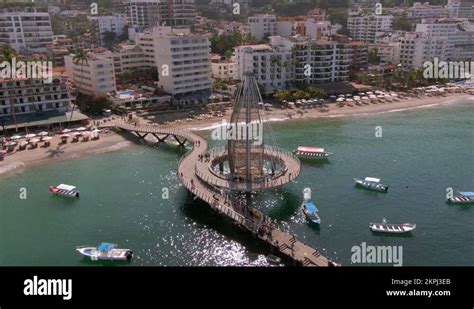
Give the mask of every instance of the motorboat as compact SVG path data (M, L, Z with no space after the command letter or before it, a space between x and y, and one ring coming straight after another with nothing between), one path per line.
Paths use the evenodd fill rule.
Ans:
M79 197L80 193L75 186L73 186L65 184L59 184L61 185L54 186L50 186L49 191L56 195L58 195L68 197Z
M304 195L304 200L302 205L303 209L303 212L308 219L314 223L319 224L321 223L321 218L320 218L318 213L319 211L311 199L311 189L306 187L303 191Z
M105 242L100 244L96 247L86 246L82 246L75 248L79 253L85 257L89 257L92 261L103 260L108 260L129 261L133 258L133 251L129 249L122 249L116 248L117 244L107 243Z
M469 204L474 203L474 192L459 192L459 195L448 198L447 201L448 203L457 204Z
M317 147L313 147L299 146L293 153L297 156L299 157L306 158L318 159L327 158L333 154L333 153L325 151L325 149L323 148Z
M357 185L370 190L373 190L386 193L388 190L388 186L380 183L380 179L379 178L371 177L365 177L364 181L363 179L353 178L356 183L356 185Z
M390 233L407 233L411 232L416 229L416 224L411 223L395 224L388 224L385 218L384 220L383 218L382 223L371 223L370 222L369 227L373 232Z

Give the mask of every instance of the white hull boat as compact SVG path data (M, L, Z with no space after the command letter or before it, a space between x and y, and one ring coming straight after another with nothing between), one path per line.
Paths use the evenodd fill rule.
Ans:
M69 185L63 184L61 184L57 186L50 186L49 191L56 195L68 197L79 197L80 193L77 189L76 187Z
M399 234L404 233L408 233L416 229L416 224L409 223L397 224L388 224L384 219L382 223L371 223L370 222L369 227L373 232L388 233L397 233Z
M370 177L366 177L366 178L362 180L363 179L353 178L356 183L356 185L360 186L366 189L371 190L382 192L386 193L388 190L388 186L380 183L380 179L378 178Z
M86 246L82 246L75 248L79 253L85 257L89 257L92 261L103 260L131 261L133 255L133 251L129 249L122 249L116 248L116 244L105 243L101 243L98 247Z

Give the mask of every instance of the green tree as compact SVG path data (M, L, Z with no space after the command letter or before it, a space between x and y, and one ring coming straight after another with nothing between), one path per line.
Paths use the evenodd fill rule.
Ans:
M368 62L371 64L376 64L380 63L380 59L381 59L378 55L378 49L376 48L372 48L374 49L370 49L368 53Z
M322 98L326 97L326 93L323 89L315 87L316 86L309 85L306 89L306 93L307 91L310 95L310 97L317 98Z
M113 45L117 38L116 33L114 32L109 31L105 31L103 35L103 42L104 46L109 48Z
M287 101L293 100L292 99L293 97L290 91L281 91L273 94L273 97L279 101L282 102L286 100Z

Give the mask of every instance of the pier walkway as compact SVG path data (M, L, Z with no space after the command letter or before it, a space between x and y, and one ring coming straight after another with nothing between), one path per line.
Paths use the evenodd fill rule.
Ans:
M182 147L187 141L194 146L180 160L178 170L178 177L187 190L210 205L215 211L226 216L243 228L251 232L260 239L268 243L275 249L297 263L304 266L332 266L335 265L313 248L299 241L292 235L277 228L269 217L254 208L249 209L239 204L230 202L227 195L223 189L225 185L221 186L202 180L207 176L199 175L197 171L205 172L196 168L201 156L207 153L208 149L207 140L198 134L186 129L175 129L152 125L136 125L119 120L115 120L101 125L100 127L116 128L134 133L141 138L145 138L149 134L155 136L159 142L164 142L167 138L173 137ZM207 174L213 175L206 167Z

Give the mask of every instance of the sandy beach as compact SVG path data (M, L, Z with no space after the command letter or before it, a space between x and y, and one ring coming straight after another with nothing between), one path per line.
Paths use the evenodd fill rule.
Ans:
M28 167L51 163L69 159L99 154L118 150L134 145L138 139L126 133L120 134L111 131L107 133L101 133L99 140L83 142L60 144L59 136L55 136L51 142L51 146L47 148L39 147L35 149L19 151L6 155L0 163L0 176L22 170ZM450 94L444 97L424 97L416 99L402 99L398 101L350 107L351 106L338 107L334 104L329 104L329 108L324 112L317 108L302 109L298 108L292 109L275 108L265 112L265 121L282 121L326 117L341 117L364 116L383 113L400 111L424 107L467 102L474 105L474 95L462 94ZM219 126L223 120L228 120L231 110L227 108L221 117L206 118L201 120L195 119L188 121L184 120L170 123L167 127L192 129L197 130L207 130ZM140 120L140 123L151 123L151 121Z

